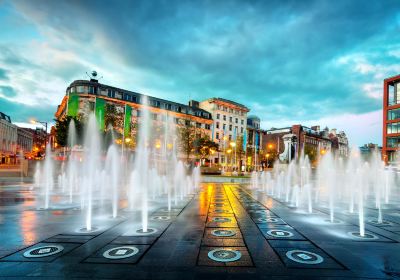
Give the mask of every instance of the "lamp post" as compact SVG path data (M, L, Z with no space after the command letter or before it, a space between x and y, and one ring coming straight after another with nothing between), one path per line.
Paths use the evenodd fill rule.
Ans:
M236 169L237 165L236 167L237 164L237 159L236 154L237 156L236 151L236 143L234 142L230 142L230 145L233 149L234 147L234 154L235 152L234 159L234 163Z
M38 123L45 127L45 142L44 140L45 144L44 142L45 146L44 144L45 147L44 148L46 152L47 140L47 136L48 132L47 134L48 123L44 121L38 121L34 119L33 119L29 121L31 122L29 123L34 124L38 124Z

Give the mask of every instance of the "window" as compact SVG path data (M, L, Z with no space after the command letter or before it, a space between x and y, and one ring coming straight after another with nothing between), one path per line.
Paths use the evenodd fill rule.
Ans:
M232 131L232 125L229 125L229 131Z
M400 117L400 108L396 108L398 109L388 110L387 118L388 120L392 120L399 119Z
M243 127L241 127L241 133L243 133Z
M93 86L89 86L89 94L95 94L95 91Z
M237 125L238 121L238 118L235 118L235 122Z
M232 135L229 135L229 138L228 138L230 142L232 139Z
M80 93L84 93L85 92L85 88L87 87L81 86L77 86L77 92Z
M226 124L223 124L223 130L227 129L226 128Z
M216 122L216 128L219 129L219 122Z
M205 124L205 129L210 130L211 129L210 124Z
M114 98L115 98L115 91L110 89L108 89L107 95L109 96L107 97ZM103 92L103 90L100 91Z
M400 137L388 137L387 140L387 147L390 148L396 148L400 147Z
M75 93L76 91L75 87L71 87L70 89L70 93Z
M196 122L196 126L197 128L201 128L201 123Z
M226 115L223 115L223 120L226 121Z
M229 122L232 122L232 117L230 117L229 120Z
M121 92L117 92L116 90L115 94L115 98L120 99L122 99L122 93Z
M387 133L390 134L396 133L400 133L400 122L397 122L393 123L387 124Z
M220 119L220 114L218 113L216 117L218 119Z
M392 105L399 104L400 102L400 85L398 82L397 84L391 85L388 86L388 105Z
M216 139L219 139L219 133L217 131L216 135Z
M241 125L244 125L244 120L242 118L241 123Z

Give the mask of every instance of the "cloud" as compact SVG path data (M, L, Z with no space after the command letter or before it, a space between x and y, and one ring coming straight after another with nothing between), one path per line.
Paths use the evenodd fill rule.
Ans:
M324 116L338 117L348 114L361 115L379 110L382 104L379 93L383 78L397 74L400 70L400 59L398 55L399 29L399 11L385 7L395 5L397 1L369 1L367 5L362 1L303 1L118 1L110 5L105 1L12 1L15 16L23 19L22 24L34 26L36 35L15 38L11 45L0 47L0 68L6 70L10 81L4 85L13 87L18 94L11 99L28 105L41 103L53 106L60 102L67 86L72 80L85 77L84 73L92 69L98 70L104 78L101 82L184 103L190 98L199 100L216 96L231 99L246 105L266 123L293 122L312 120L324 120ZM375 137L381 131L376 131L364 137Z
M8 86L1 86L0 84L0 96L7 97L14 97L16 96L16 92L15 91L12 87Z
M8 80L7 71L5 69L1 69L0 67L0 81L3 81Z

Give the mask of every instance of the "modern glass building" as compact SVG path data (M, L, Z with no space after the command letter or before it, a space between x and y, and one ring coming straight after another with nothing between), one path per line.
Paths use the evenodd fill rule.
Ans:
M383 112L383 131L382 154L383 158L386 163L394 163L400 160L398 157L398 152L400 149L400 75L399 75L384 79Z

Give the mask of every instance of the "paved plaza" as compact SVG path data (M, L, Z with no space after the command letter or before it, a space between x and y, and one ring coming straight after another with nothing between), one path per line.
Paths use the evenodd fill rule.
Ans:
M329 211L323 208L315 209L311 215L289 207L259 192L252 193L245 185L220 183L203 183L199 192L183 199L169 211L165 204L150 201L149 220L149 229L147 233L141 232L141 211L129 211L121 201L119 216L113 220L100 204L94 206L93 232L82 232L85 217L78 205L65 207L59 204L51 210L39 210L37 203L38 199L28 184L20 186L1 186L0 228L0 279L44 278L51 279L67 278L130 279L340 279L364 278L369 279L387 279L400 277L400 212L398 208L384 211L385 224L375 225L370 217L376 217L375 209L366 209L366 233L374 237L367 240L351 237L349 233L358 231L356 216L343 212L337 213L335 223L328 223Z

